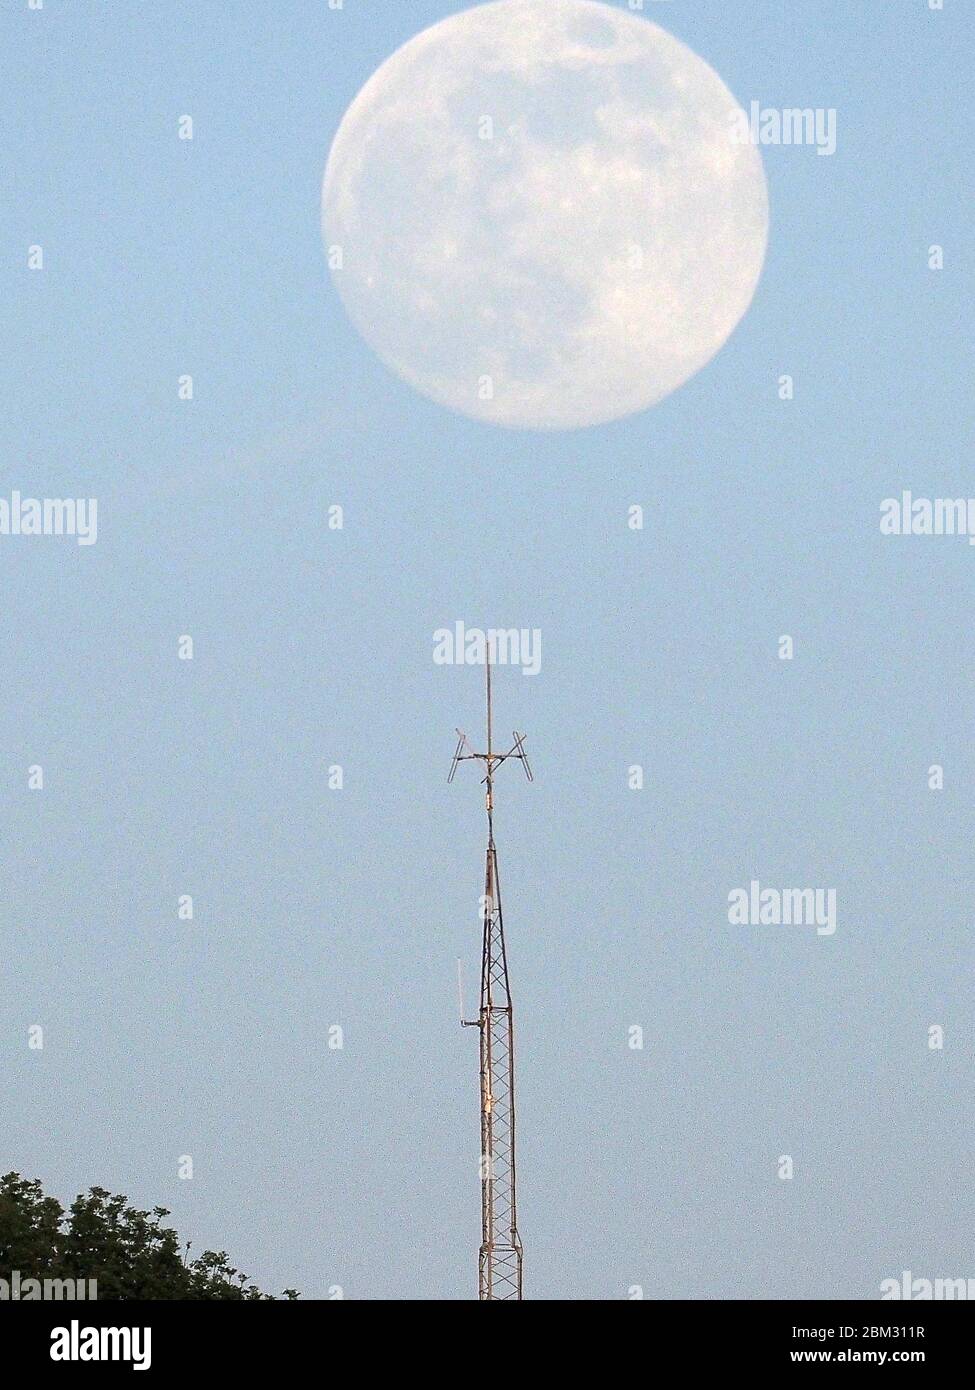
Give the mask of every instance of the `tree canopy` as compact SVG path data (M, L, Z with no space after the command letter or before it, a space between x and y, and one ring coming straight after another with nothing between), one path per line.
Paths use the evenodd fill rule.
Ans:
M57 1199L45 1195L40 1181L11 1172L0 1178L0 1277L9 1280L15 1270L23 1278L97 1280L99 1300L273 1300L276 1296L263 1293L230 1263L227 1253L208 1250L191 1260L189 1243L182 1249L176 1231L162 1224L170 1212L161 1206L145 1212L129 1205L127 1198L96 1186L77 1198L66 1212ZM296 1290L284 1290L281 1298L298 1298Z

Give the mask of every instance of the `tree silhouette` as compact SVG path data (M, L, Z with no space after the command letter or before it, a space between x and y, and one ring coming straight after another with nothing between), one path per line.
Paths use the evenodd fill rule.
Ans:
M263 1293L230 1263L227 1253L206 1251L191 1262L188 1243L181 1253L177 1232L161 1223L171 1213L161 1206L145 1212L129 1205L127 1198L98 1187L78 1196L66 1213L56 1198L45 1196L39 1179L29 1180L12 1171L0 1178L0 1277L9 1280L16 1270L22 1278L97 1280L99 1300L273 1300L275 1296ZM280 1297L295 1300L297 1292L288 1288Z

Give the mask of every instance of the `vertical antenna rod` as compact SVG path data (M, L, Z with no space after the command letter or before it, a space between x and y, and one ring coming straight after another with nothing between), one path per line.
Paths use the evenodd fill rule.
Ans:
M515 1142L514 1047L512 1004L508 975L493 820L493 790L495 769L510 758L520 759L529 781L533 780L521 733L514 732L514 745L507 754L495 754L493 746L490 648L486 654L487 752L476 753L461 730L448 781L452 781L460 760L484 761L488 834L482 914L483 926L479 1019L461 1023L479 1029L480 1045L481 1210L482 1234L478 1265L480 1301L522 1299L522 1247L517 1228Z

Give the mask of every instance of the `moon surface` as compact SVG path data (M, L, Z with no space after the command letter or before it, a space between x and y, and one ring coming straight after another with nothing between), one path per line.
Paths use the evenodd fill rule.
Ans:
M768 242L768 196L758 148L734 138L738 103L711 66L659 25L591 0L499 0L448 17L414 37L384 62L357 95L340 125L326 167L322 199L323 234L336 287L353 323L386 365L427 397L476 419L512 428L571 429L619 419L652 406L680 387L720 350L749 306L760 275Z

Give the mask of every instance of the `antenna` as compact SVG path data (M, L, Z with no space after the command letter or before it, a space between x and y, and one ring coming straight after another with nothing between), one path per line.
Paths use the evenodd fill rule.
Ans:
M457 960L457 976L459 1016L462 1026L464 1026L464 1015L463 980L462 963L460 957Z
M528 782L534 780L524 747L524 736L515 731L513 748L498 755L493 748L491 652L489 646L486 657L486 752L476 752L461 730L447 782L453 782L460 761L484 762L488 829L483 907L480 1007L477 1020L464 1020L461 998L461 1025L479 1028L480 1055L481 1196L482 1236L478 1263L480 1300L521 1300L523 1253L516 1220L514 1060L513 1013L508 973L493 822L495 769L514 758L522 762Z

